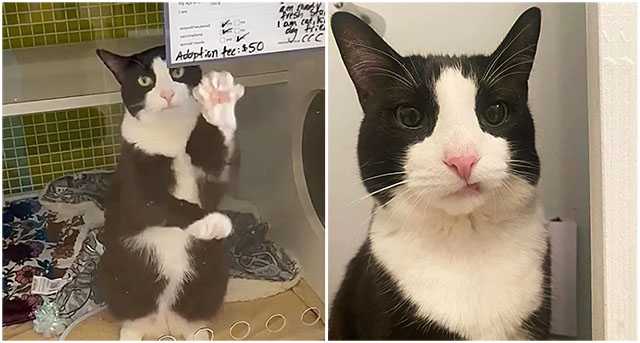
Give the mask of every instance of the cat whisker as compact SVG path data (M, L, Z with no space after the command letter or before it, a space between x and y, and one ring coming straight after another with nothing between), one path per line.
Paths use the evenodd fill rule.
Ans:
M522 170L515 170L511 169L511 171L516 172L525 173L533 175L535 175L535 174L528 171Z
M392 199L376 207L373 214L371 215L376 215L380 210L385 209L390 210L390 212L392 216L396 214L397 210L397 208L388 208L387 206L393 202L399 200L397 199L401 199L407 195L411 196L411 194L413 194L412 190L408 188L407 188L396 194L394 195Z
M496 72L502 71L501 70L501 68L507 64L512 59L524 52L535 47L537 45L535 44L530 44L524 48L517 51L505 60L488 75L486 76L485 80L490 80ZM531 59L532 62L533 58L528 57L530 56L525 55L526 57Z
M413 69L417 76L418 74L419 76L419 72L418 72L416 67L411 56L408 57L408 58L411 63Z
M424 195L428 190L429 189L423 189L422 191L418 193L416 201L413 202L412 212L414 212L417 208L417 207L421 202ZM411 216L405 214L405 219L402 225L400 230L404 231L408 221ZM407 201L410 202L408 201L412 198L408 198Z
M387 207L391 202L398 201L398 199L403 199L407 194L412 197L413 191L409 188L405 188L405 189L394 195L392 199L380 205L376 205L370 214L369 219L373 220L373 217L377 215L381 211L384 209L390 211L390 215L393 216L397 215L398 208L389 208Z
M530 172L533 176L535 171L536 173L538 169L532 166L524 165L512 165L512 170L522 171L525 172Z
M407 88L406 86L403 86L399 87L391 87L385 88L386 91L399 90L403 90L401 91L406 92Z
M374 165L385 163L388 161L370 161L372 160L364 162L361 166L361 168L364 168L365 166Z
M493 83L488 86L490 86L496 83L505 78L513 75L522 74L529 74L529 72L513 72L505 75L494 81L493 82Z
M374 60L370 60L364 59L366 60L363 60L354 64L351 68L351 69L356 70L365 66L368 64L378 65L377 64Z
M375 195L387 190L401 185L405 184L410 181L408 180L405 180L398 182L388 186L382 188L370 193L367 195L358 199L350 204L352 205L357 202L373 197Z
M535 181L538 177L538 175L521 171L511 170L512 174L519 177L526 179L524 180L528 180Z
M395 62L401 67L405 70L406 73L410 76L413 81L413 83L417 88L418 84L413 76L403 63L390 54L378 49L351 41L347 40L347 43L377 52L392 59Z
M385 76L395 80L401 83L408 89L412 89L411 85L407 83L402 79L398 77L398 74L391 74L388 72L382 72L378 73L371 73L368 75L373 76Z
M502 55L521 34L531 26L531 24L528 24L514 37L512 39L501 51L498 56L494 59L488 68L483 77L481 80L485 80L487 76L489 71L491 71L495 64L499 59Z
M381 174L366 178L362 180L363 182L366 181L382 177L387 176L398 175L402 175L407 173L403 171L401 172L394 172Z
M531 167L521 166L515 166L515 168L510 169L511 173L515 174L516 173L521 173L522 175L526 175L525 174L532 177L538 177L538 175L537 170L532 169Z
M369 160L361 164L360 168L361 170L361 175L369 174L365 171L366 167L369 167L376 166L382 164L391 162L395 162L399 165L404 165L404 161L398 159L398 157L394 156L390 156L385 160ZM394 168L397 169L399 168Z
M406 188L400 192L399 193L394 195L392 199L378 206L380 207L384 207L388 205L395 200L400 198L408 193L412 193L412 191L410 188Z
M529 162L523 161L508 161L507 163L511 165L518 166L523 166L532 167L536 168L541 166L540 165L536 163Z
M533 163L533 162L529 160L525 160L516 158L511 158L507 159L507 161L520 162L522 162Z
M512 186L509 179L507 179L502 181L503 184L505 189L509 192L513 192Z
M490 197L494 200L491 202L494 204L493 209L494 213L499 212L499 204L505 193L514 194L515 192L512 187L511 182L511 178L507 178L500 181L500 185L493 191L494 196Z
M537 180L537 178L536 177L532 175L514 174L515 175L516 175L521 179L528 182L533 182Z
M540 168L540 164L528 162L518 161L511 161L506 163L510 164L509 165L521 167L536 168Z
M367 66L367 63L362 62L370 62L368 61L358 62L358 65L353 67L352 70L356 71L360 69L377 70L383 73L379 73L369 74L370 75L377 75L375 74L383 75L390 74L387 76L393 76L392 78L400 82L410 89L414 88L409 80L397 73L391 70L384 68L373 66Z
M498 72L495 76L491 76L491 78L487 81L490 86L494 83L491 81L503 75L510 70L514 69L515 68L520 65L529 64L533 64L535 60L531 59L529 60L513 64L508 66L502 70Z
M529 163L534 164L534 162L529 161L525 160L515 159L508 159L505 161L510 162L518 162Z

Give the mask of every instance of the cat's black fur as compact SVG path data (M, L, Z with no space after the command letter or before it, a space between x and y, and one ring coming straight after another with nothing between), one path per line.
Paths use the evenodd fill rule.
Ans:
M396 282L390 275L383 265L379 263L371 252L369 239L361 247L357 254L350 262L340 289L335 296L331 311L329 325L329 340L464 340L464 338L433 321L427 321L415 315L417 311L415 304L401 294ZM531 314L523 325L528 329L530 338L534 340L546 340L549 335L551 297L550 276L550 255L548 251L543 266L545 274L544 287L544 300L537 311Z
M513 158L529 163L509 163L509 171L533 185L537 184L540 172L539 160L535 147L535 132L532 117L528 107L528 80L536 50L540 28L540 10L532 7L522 15L493 54L489 55L461 56L421 55L401 56L360 19L346 12L338 12L332 16L332 30L347 71L353 81L364 114L359 133L357 149L361 177L367 191L371 193L404 180L403 173L380 178L374 176L403 171L403 158L407 147L423 140L433 132L438 116L438 105L435 99L434 82L444 68L454 66L460 69L463 75L477 81L476 112L481 113L489 104L501 101L507 103L511 111L510 122L506 125L496 128L484 124L482 117L477 116L482 130L498 137L504 137L512 146ZM464 338L435 322L416 317L416 305L403 296L389 273L370 251L370 243L368 239L350 262L343 281L331 308L329 326L329 339L334 340L412 340L456 340ZM549 333L550 311L550 263L548 252L544 264L544 301L522 326L533 339L545 339ZM517 73L493 83L482 77L492 63L499 65L519 51L523 51L516 61L520 64L511 70ZM401 105L411 106L425 115L420 129L408 130L399 123L393 112ZM392 191L382 191L373 195L379 205L393 199Z
M173 159L162 155L149 155L127 142L123 141L118 165L107 202L105 213L105 226L101 239L105 246L105 252L101 259L97 274L97 288L102 294L114 316L121 320L141 318L155 311L157 299L167 284L167 280L160 276L153 259L149 260L140 250L133 250L123 245L123 240L133 236L150 226L176 226L183 229L208 214L215 211L224 193L226 184L200 180L199 188L202 207L174 197L170 191L177 181L171 167ZM194 240L189 250L194 275L186 281L173 307L174 311L188 320L207 320L220 308L226 291L228 278L228 263L223 246L223 240ZM97 52L112 71L122 86L123 101L133 116L141 109L136 106L144 97L144 93L134 83L139 76L152 74L150 63L156 57L164 58L164 47L157 47L129 57L118 56L104 51ZM223 142L224 138L220 130L206 122L201 115L189 138L186 149L193 165L201 168L209 175L219 175L226 163L228 151ZM202 73L199 67L188 67L184 78L191 88L199 84Z

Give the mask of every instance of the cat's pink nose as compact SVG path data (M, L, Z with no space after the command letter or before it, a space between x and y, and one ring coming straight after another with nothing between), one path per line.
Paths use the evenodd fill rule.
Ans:
M164 98L167 102L169 104L171 103L171 99L172 99L175 93L173 90L162 90L160 93L160 97Z
M449 156L445 158L444 163L454 171L463 179L468 182L473 168L478 160L478 156L475 154L466 154L468 155Z

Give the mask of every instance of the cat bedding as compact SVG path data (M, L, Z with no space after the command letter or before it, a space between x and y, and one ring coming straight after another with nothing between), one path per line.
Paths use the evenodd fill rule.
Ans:
M58 250L56 244L47 238L46 225L47 219L42 210L39 202L34 199L27 199L4 204L3 209L3 326L24 322L33 319L34 311L42 302L41 296L30 294L31 282L34 275L48 274L53 272L53 266L56 261L55 257L62 249Z
M95 270L103 250L100 238L103 220L102 213L105 195L110 185L111 172L85 172L59 178L48 185L39 200L33 199L16 201L5 205L3 227L5 256L14 256L6 249L19 250L19 245L35 248L28 251L29 264L24 264L26 259L15 261L9 258L4 267L3 298L5 312L3 326L38 318L34 322L34 329L44 335L58 335L73 322L87 313L94 313L103 307L100 291L93 283ZM262 221L253 214L237 212L226 208L223 212L229 216L234 226L234 232L226 242L226 252L231 258L230 282L225 302L250 300L270 296L290 289L300 281L300 266L273 242L267 239L269 224ZM63 279L67 282L58 292L47 296L30 294L30 283L34 274ZM50 228L58 228L63 224L68 226L58 243L46 239L55 237L58 233L50 234ZM17 262L24 263L23 269L33 265L41 267L29 267L36 272L16 272ZM54 267L57 260L68 261L64 269ZM65 246L68 255L60 255L57 246ZM17 307L17 302L25 303L18 312L8 313ZM21 288L10 287L18 283L14 280L20 281ZM57 254L64 258L56 260Z

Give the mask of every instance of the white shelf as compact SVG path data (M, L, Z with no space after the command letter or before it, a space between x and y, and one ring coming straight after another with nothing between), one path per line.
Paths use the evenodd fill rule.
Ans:
M147 37L109 40L63 45L29 48L3 51L3 116L17 115L37 112L52 111L114 103L121 101L119 86L111 74L96 55L95 50L99 48L122 54L130 54L163 44L163 36L145 36ZM287 82L287 71L280 68L258 71L253 68L247 68L245 73L233 71L238 81L248 87ZM206 70L214 68L202 67Z
M3 51L3 114L7 115L94 105L98 102L120 101L112 93L119 93L119 87L113 77L96 55L95 50L101 48L120 53L133 53L162 44L162 36L150 36L142 38L133 38L97 41L82 43L10 50Z

